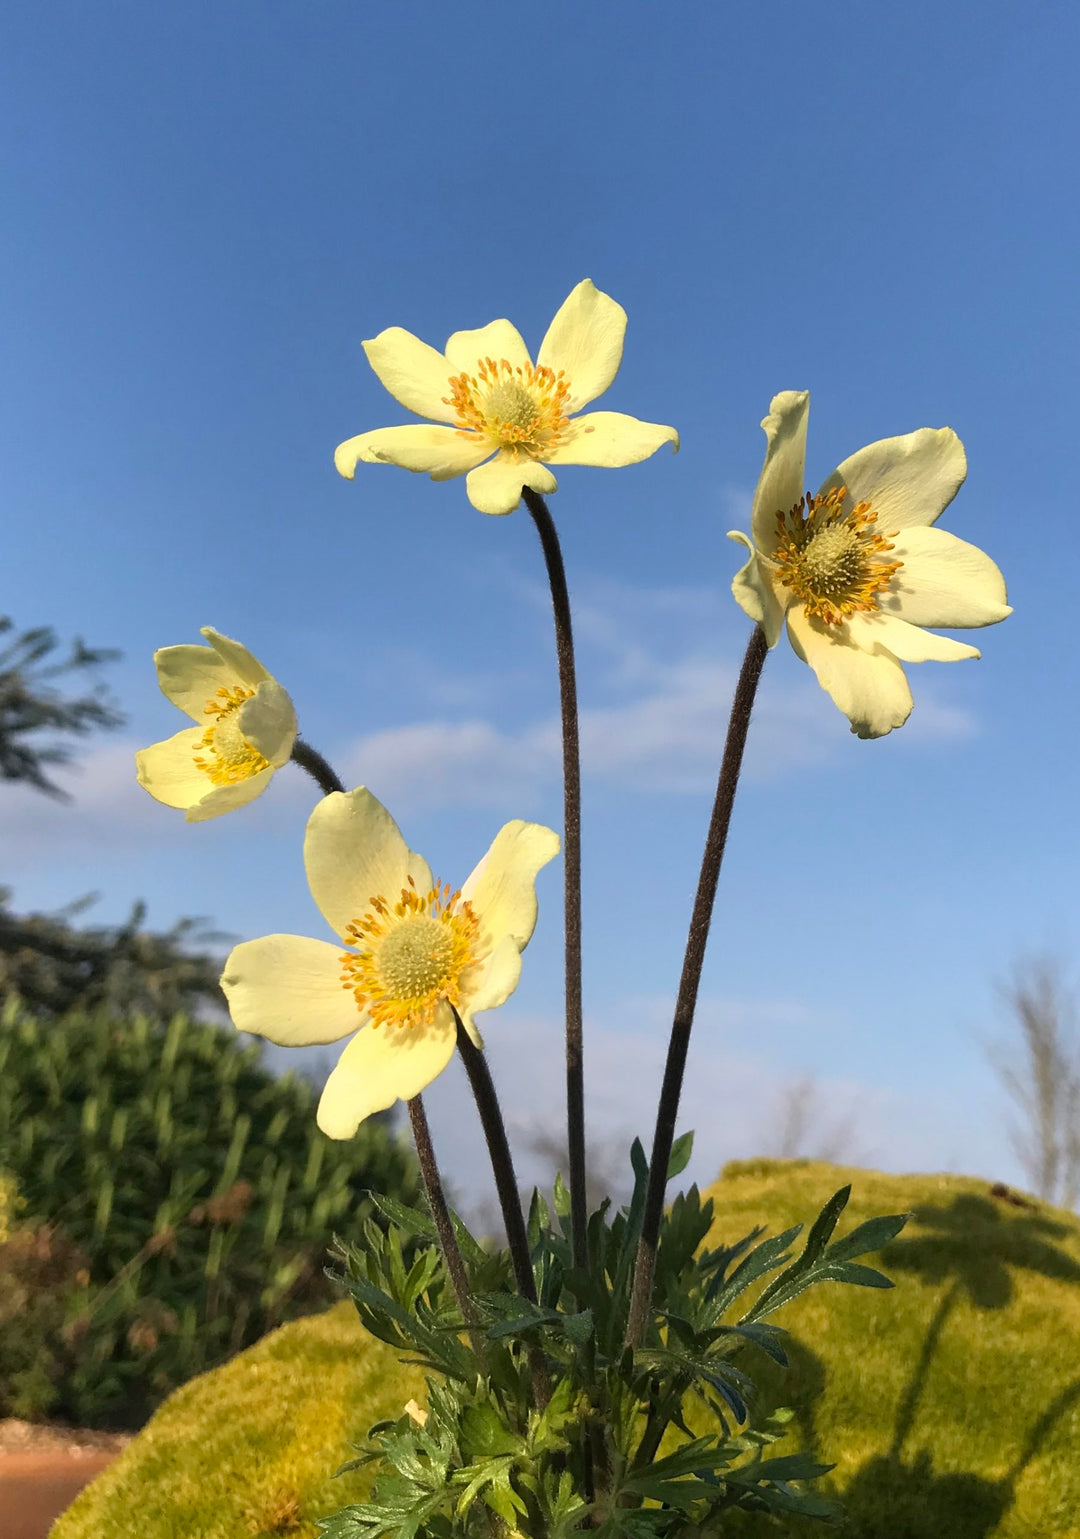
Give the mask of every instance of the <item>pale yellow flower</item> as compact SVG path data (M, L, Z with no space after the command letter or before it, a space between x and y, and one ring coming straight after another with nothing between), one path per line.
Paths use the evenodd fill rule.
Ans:
M201 628L210 646L180 645L157 650L154 655L160 689L197 725L136 753L138 782L159 802L185 810L187 821L205 821L249 802L265 790L275 771L289 761L297 734L296 715L288 693L246 648L208 627Z
M812 496L805 492L804 469L809 393L789 391L775 395L763 424L768 447L753 502L751 539L738 530L727 536L749 547L750 558L734 579L731 590L745 612L762 626L769 647L774 647L786 620L789 642L863 739L882 736L905 722L914 704L901 662L946 661L980 657L977 648L930 633L922 627L975 628L999 622L1011 613L1002 572L982 550L932 526L963 484L967 469L963 445L952 428L924 429L868 445L844 461Z
M507 822L460 891L435 883L426 860L410 850L390 814L365 787L329 794L318 803L307 825L304 853L309 885L321 913L346 947L290 935L273 935L239 945L229 955L221 981L235 1026L284 1046L323 1044L350 1037L321 1094L316 1123L330 1138L349 1139L364 1119L399 1099L409 1101L442 1072L453 1054L456 1039L455 1008L475 1045L482 1046L473 1014L502 1005L518 985L522 952L532 935L537 915L535 875L560 850L559 836L542 824Z
M335 467L350 480L359 461L389 463L445 481L466 472L468 498L481 513L507 514L519 504L523 485L542 495L556 491L557 482L547 465L624 466L647 459L665 443L680 446L676 430L607 410L574 416L609 388L620 365L627 317L621 306L586 279L576 286L553 319L534 365L518 330L506 319L450 336L443 354L400 327L392 327L363 345L370 364L385 387L406 408L438 425L411 425L374 430L346 440L335 452Z

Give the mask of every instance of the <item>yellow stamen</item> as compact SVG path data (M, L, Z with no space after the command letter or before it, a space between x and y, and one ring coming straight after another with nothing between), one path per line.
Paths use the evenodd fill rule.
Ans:
M241 733L236 714L243 703L254 696L255 690L242 685L230 688L220 687L204 707L204 714L215 719L206 728L204 735L195 745L194 762L209 778L215 787L236 784L268 768L270 763ZM199 757L204 750L211 758Z
M486 436L497 448L510 451L514 457L541 459L557 447L570 422L565 410L571 388L561 369L557 375L549 368L528 364L515 366L505 359L497 361L489 357L478 360L475 374L464 372L449 379L451 394L443 402L454 409L459 431Z
M369 898L367 911L344 930L359 950L342 954L342 985L352 993L360 1010L366 1013L372 1025L388 1024L409 1027L430 1024L440 999L459 1007L464 973L476 964L479 922L469 902L443 883L421 895L411 877L393 908L382 894Z
M903 562L877 560L880 553L894 549L890 542L899 531L882 534L873 528L878 516L867 501L843 511L846 487L838 487L817 498L808 493L790 512L776 514L777 544L772 556L777 566L777 580L791 591L807 613L830 625L840 625L855 611L872 611L878 607L877 594L886 587Z

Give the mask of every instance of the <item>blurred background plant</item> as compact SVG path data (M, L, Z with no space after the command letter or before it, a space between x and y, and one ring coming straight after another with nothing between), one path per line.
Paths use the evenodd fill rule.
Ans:
M120 654L112 649L90 649L77 637L66 656L49 661L61 644L52 627L38 627L17 633L10 617L0 616L0 637L13 636L0 649L0 778L30 785L54 797L68 800L68 794L48 777L47 768L69 765L73 751L63 739L118 727L125 719L100 680L82 695L65 695L54 682L63 676L92 674L102 663L115 660Z
M315 1127L315 1085L291 1073L279 1078L261 1063L262 1045L245 1045L232 1027L197 1020L223 1010L216 945L227 940L202 919L184 918L166 932L147 930L142 902L121 925L79 925L92 894L52 914L16 914L8 891L0 888L0 1414L120 1429L140 1426L175 1386L224 1361L282 1322L322 1309L341 1297L322 1271L334 1230L352 1235L370 1211L366 1188L410 1202L418 1193L415 1159L386 1118L372 1119L350 1143L329 1140ZM120 726L123 717L100 682L81 695L66 695L56 682L69 674L83 676L119 654L75 641L67 655L51 661L60 644L51 627L19 632L0 652L0 778L67 800L48 772L72 762L71 737ZM15 632L11 620L0 618L0 635Z
M313 1086L291 1074L278 1078L260 1064L258 1046L244 1046L232 1029L176 1015L167 1023L144 1016L120 1019L103 1010L45 1019L9 999L0 1013L0 1166L14 1181L24 1211L0 1249L0 1413L34 1419L49 1415L90 1427L139 1427L174 1387L224 1361L279 1324L333 1304L341 1294L322 1272L333 1231L354 1235L370 1210L366 1189L414 1202L418 1190L413 1155L384 1121L371 1120L351 1142L330 1141L315 1125Z

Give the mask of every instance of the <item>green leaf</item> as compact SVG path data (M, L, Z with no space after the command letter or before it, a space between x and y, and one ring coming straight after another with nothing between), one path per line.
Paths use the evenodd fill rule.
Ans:
M521 1446L520 1437L508 1430L491 1400L465 1406L461 1413L460 1424L463 1450L474 1463L473 1456L478 1455L489 1458L496 1455L517 1453Z
M438 1238L436 1227L429 1214L403 1204L381 1193L368 1189L365 1194L372 1204L393 1226L414 1237L436 1242Z
M593 1333L593 1315L591 1310L587 1309L576 1313L568 1313L559 1316L559 1323L567 1339L573 1344L579 1346L584 1345L591 1337Z
M681 1173L686 1167L691 1157L695 1132L691 1130L675 1139L669 1157L666 1180L670 1181Z
M786 1287L791 1280L808 1272L821 1255L850 1196L850 1184L839 1190L827 1201L812 1225L802 1252L761 1294L753 1307L753 1317L758 1317L778 1307L776 1300L785 1293Z
M736 1335L757 1345L782 1367L788 1367L788 1358L778 1338L788 1333L779 1327L753 1322L742 1323L717 1327L717 1334Z
M875 1217L865 1221L830 1246L827 1257L831 1261L845 1261L864 1254L878 1251L898 1234L912 1215L908 1214Z
M801 1232L803 1226L799 1224L757 1245L726 1280L714 1279L707 1293L714 1307L716 1317L721 1316L739 1294L765 1272L785 1260L784 1253L792 1242Z

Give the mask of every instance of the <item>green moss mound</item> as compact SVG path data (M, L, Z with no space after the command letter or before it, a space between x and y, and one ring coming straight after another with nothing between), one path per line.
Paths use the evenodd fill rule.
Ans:
M891 1292L824 1286L811 1290L774 1318L791 1333L789 1371L782 1379L759 1354L745 1365L761 1385L766 1405L788 1404L798 1412L790 1435L774 1452L810 1451L838 1467L816 1487L845 1503L851 1539L1080 1539L1080 1218L975 1178L929 1175L892 1176L816 1162L753 1161L728 1165L713 1192L718 1213L709 1243L734 1239L761 1222L773 1232L812 1216L838 1186L853 1183L840 1231L876 1214L909 1210L914 1215L898 1238L871 1261L896 1282ZM739 1536L820 1535L827 1530L812 1522L734 1514L729 1531Z
M757 1353L744 1364L761 1383L764 1407L786 1403L798 1411L789 1436L773 1453L807 1449L838 1466L819 1486L847 1504L849 1539L1080 1539L1080 1218L1016 1194L994 1195L988 1182L948 1176L892 1176L820 1163L759 1161L729 1165L712 1191L718 1214L708 1244L734 1240L761 1223L772 1232L811 1218L837 1188L853 1183L841 1231L877 1214L912 1210L914 1216L898 1239L872 1260L897 1282L892 1292L823 1286L810 1291L776 1318L790 1333L790 1372L783 1378ZM389 1350L363 1333L348 1302L326 1313L282 1328L232 1362L177 1390L133 1443L56 1524L50 1539L218 1539L285 1534L316 1539L315 1520L358 1498L371 1478L364 1472L331 1478L370 1424L422 1394L420 1373L399 1366ZM732 1513L727 1532L756 1539L830 1533L820 1524Z
M422 1374L399 1364L391 1350L365 1333L349 1300L324 1313L282 1326L227 1364L202 1375L175 1391L123 1453L86 1489L52 1527L51 1539L242 1539L317 1539L315 1520L367 1495L372 1477L365 1470L333 1478L333 1472L353 1454L348 1444L378 1419L399 1414L408 1398L423 1394Z

